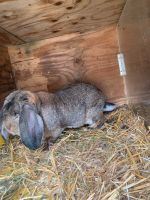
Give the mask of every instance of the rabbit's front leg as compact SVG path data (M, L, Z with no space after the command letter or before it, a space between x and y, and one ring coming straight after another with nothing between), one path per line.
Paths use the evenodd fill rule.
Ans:
M58 128L56 129L50 132L52 133L48 134L51 135L45 139L44 146L44 150L49 150L54 144L63 131L65 129Z
M103 126L104 122L105 121L103 112L100 112L99 114L99 118L98 120L96 116L95 121L93 117L93 124L90 125L89 128L101 128Z

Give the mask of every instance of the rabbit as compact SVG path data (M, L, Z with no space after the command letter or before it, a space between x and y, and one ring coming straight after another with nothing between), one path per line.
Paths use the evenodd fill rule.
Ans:
M45 141L48 137L51 143L57 140L57 139L66 128L77 128L87 124L90 128L94 128L100 125L102 125L104 121L103 114L104 111L112 111L116 109L116 105L109 103L105 103L105 98L102 92L92 85L83 83L77 83L54 93L42 92L34 92L19 90L13 92L7 96L4 102L2 110L1 124L2 134L5 140L8 140L9 134L16 135L20 136L23 144L30 149L37 149L42 146Z

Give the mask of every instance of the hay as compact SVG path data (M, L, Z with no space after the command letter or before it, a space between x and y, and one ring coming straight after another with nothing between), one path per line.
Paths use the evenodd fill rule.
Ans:
M40 150L36 151L31 151L27 149L16 139L11 142L9 146L0 149L1 162L0 163L0 193L1 199L8 200L46 199L67 200L123 200L125 199L132 200L136 199L141 200L146 200L150 199L150 135L145 128L143 119L139 116L134 114L132 110L126 107L124 107L106 116L107 120L102 129L87 130L84 128L77 130L68 130L62 138L52 147L51 151L44 151Z

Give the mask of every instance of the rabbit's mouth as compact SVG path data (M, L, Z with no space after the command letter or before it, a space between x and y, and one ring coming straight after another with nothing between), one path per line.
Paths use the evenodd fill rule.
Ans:
M7 128L6 126L4 127L5 129L8 133L9 134L13 135L14 137L15 135L19 136L19 135L18 131L13 131L13 129L11 128Z
M4 121L3 122L3 127L2 125L3 131L5 131L9 134L7 135L11 135L16 136L14 135L20 136L19 129L17 124L18 124L16 121L12 123L8 122L6 121L8 120Z

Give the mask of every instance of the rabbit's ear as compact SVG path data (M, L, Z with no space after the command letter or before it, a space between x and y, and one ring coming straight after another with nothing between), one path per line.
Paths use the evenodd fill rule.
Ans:
M36 113L34 109L31 105L25 104L22 109L22 111L20 116L19 123L20 133L21 139L24 145L30 149L36 149L40 147L42 143L42 139L44 132L44 127L42 118Z

